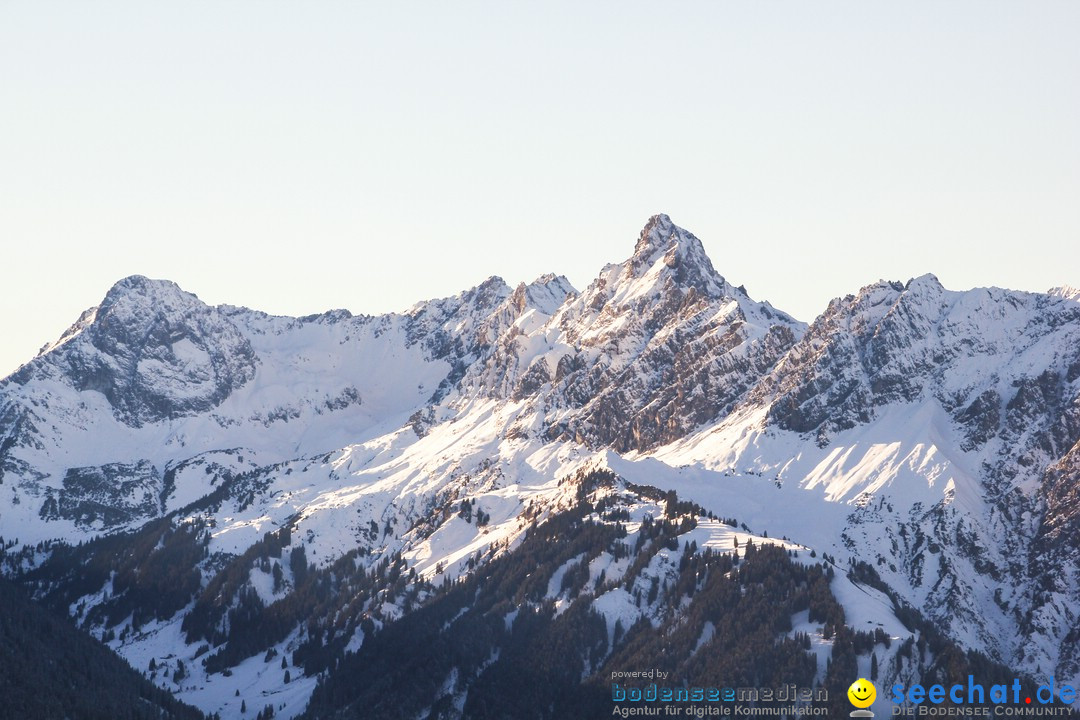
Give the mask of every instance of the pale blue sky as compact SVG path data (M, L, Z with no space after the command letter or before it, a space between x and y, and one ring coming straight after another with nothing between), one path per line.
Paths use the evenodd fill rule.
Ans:
M604 263L625 259L648 215L663 211L701 238L720 273L807 322L835 297L883 277L897 280L932 271L950 288L992 285L1031 290L1080 281L1080 5L1074 2L445 2L368 3L198 2L0 2L0 376L57 336L120 277L134 273L170 278L209 302L243 304L271 312L303 314L335 307L371 313L405 308L417 300L455 293L495 273L514 283L554 270L583 288Z

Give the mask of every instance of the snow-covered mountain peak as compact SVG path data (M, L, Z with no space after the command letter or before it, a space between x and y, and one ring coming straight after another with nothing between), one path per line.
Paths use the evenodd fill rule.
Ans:
M1056 297L1080 302L1080 288L1068 285L1055 287L1050 289L1047 294Z
M479 284L453 296L417 302L404 312L405 316L418 320L427 317L438 317L444 320L449 316L463 312L468 308L491 311L506 299L512 293L512 289L501 277L491 276Z
M549 273L541 276L529 284L521 283L515 289L511 297L512 301L520 313L531 306L545 315L551 316L569 297L578 293L566 277Z
M935 274L930 273L926 273L922 275L911 279L905 284L905 289L913 293L939 293L945 289Z
M650 217L641 231L634 252L635 257L646 255L652 252L658 248L662 248L668 244L677 228L668 215L663 213L659 213Z
M197 296L192 293L182 290L174 281L163 279L155 279L136 274L120 279L108 290L100 307L104 309L126 299L141 298L149 301L182 298L179 302L199 302Z
M656 276L669 277L676 285L686 288L692 287L703 294L713 297L728 295L732 292L724 278L717 273L707 255L701 242L695 235L673 223L666 214L657 214L650 218L642 230L636 243L633 256L621 266L627 270L626 276L637 278Z
M650 217L640 232L634 251L634 259L646 259L658 253L665 253L682 245L682 252L694 252L704 256L704 251L700 240L691 233L675 224L668 215L660 213Z
M523 402L535 415L521 419L512 433L521 436L537 433L551 439L572 438L587 444L610 445L620 450L647 447L675 438L716 416L738 398L805 330L805 326L765 303L757 303L716 274L698 239L662 215L652 217L636 243L635 255L622 264L607 265L582 294L576 294L565 278L548 275L529 285L520 285L482 327L490 353L468 368L459 387L465 403L477 395Z
M469 303L485 306L491 306L496 304L510 292L510 287L503 278L493 275L477 286L463 293L463 299Z
M254 376L256 358L248 339L219 309L208 306L172 282L132 276L115 283L98 307L88 310L63 336L7 380L23 386L34 378L56 380L79 391L95 391L105 396L119 420L134 426L211 409Z
M42 347L38 353L39 357L55 350L78 336L91 327L100 319L113 315L122 323L132 316L142 314L147 307L160 307L165 310L192 305L201 305L197 297L182 290L172 281L151 279L140 275L132 275L117 281L107 292L100 304L85 311L76 322L63 333L59 339Z

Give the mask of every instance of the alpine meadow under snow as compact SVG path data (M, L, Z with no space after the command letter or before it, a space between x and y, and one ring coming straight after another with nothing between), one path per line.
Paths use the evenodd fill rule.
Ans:
M515 717L498 695L506 682L525 683L517 652L549 652L574 672L544 680L586 706L604 693L604 672L666 662L692 684L772 680L764 667L734 679L712 661L730 637L724 613L738 613L807 685L842 687L873 670L879 688L946 675L966 660L1043 681L1080 686L1080 293L1065 287L1041 294L996 289L946 290L931 274L904 282L878 282L834 301L809 327L718 275L697 237L658 214L647 222L629 259L607 267L581 292L557 274L511 288L496 276L454 297L419 303L400 315L354 316L342 309L304 318L277 317L240 307L207 305L169 281L126 277L56 341L0 384L0 562L6 576L104 642L146 677L207 714L252 718L269 708L278 717ZM756 571L796 590L762 597L778 616L758 617L731 596L725 583L752 583ZM348 679L361 671L399 701L378 709ZM530 717L560 717L560 699L538 696ZM661 637L686 650L665 657ZM405 638L426 643L397 653Z

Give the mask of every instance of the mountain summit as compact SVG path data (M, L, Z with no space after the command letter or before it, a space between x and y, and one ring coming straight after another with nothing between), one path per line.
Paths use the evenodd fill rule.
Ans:
M661 262L670 274L675 284L681 287L694 287L700 293L714 297L722 297L728 290L726 280L716 272L699 239L690 232L675 225L666 214L657 214L650 218L642 230L634 249L634 254L625 264L634 276L639 277L653 269Z
M118 418L131 426L211 410L255 375L255 355L249 341L222 311L209 307L171 282L132 276L115 283L98 307L90 309L56 342L11 377L15 383L25 384L34 378L50 378L67 383L79 391L95 391L106 397Z

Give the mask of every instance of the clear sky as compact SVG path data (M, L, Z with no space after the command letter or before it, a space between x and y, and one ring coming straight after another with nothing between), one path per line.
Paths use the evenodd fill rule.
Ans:
M901 280L932 271L950 288L992 285L1035 291L1080 280L1080 2L776 2L303 2L64 2L0 0L0 376L53 340L120 277L136 273L172 279L210 303L237 303L276 313L304 314L336 307L370 313L402 309L421 299L453 294L497 273L513 284L553 270L583 288L605 263L625 259L648 215L663 211L699 236L721 274L807 322L831 299L881 278Z

